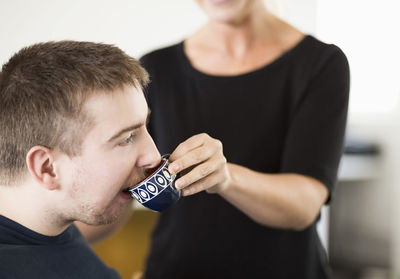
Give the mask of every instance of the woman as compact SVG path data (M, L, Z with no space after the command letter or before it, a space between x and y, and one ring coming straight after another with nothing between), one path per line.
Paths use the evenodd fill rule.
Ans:
M161 215L154 231L144 278L329 278L329 271L325 253L318 238L316 224L321 206L329 201L336 179L338 164L341 156L347 112L349 85L349 71L346 58L338 47L326 44L302 32L268 12L262 0L196 0L209 18L208 23L181 43L149 53L142 58L142 63L149 72L152 82L147 90L149 105L152 111L149 129L161 153L172 152L170 171L185 174L175 183L185 197Z

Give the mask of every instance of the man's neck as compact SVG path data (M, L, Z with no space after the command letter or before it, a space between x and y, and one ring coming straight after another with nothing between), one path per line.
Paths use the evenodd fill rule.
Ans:
M0 185L0 214L18 223L31 230L43 235L50 236L60 235L71 223L61 220L56 211L51 209L48 203L46 203L46 196L50 195L47 190L43 190L37 185L18 185L8 186Z

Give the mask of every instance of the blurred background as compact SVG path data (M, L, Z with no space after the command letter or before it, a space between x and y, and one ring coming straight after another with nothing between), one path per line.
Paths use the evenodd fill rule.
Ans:
M291 23L301 30L329 43L337 44L347 55L351 70L351 93L345 153L342 160L339 175L339 182L331 205L323 209L322 217L319 223L319 232L327 250L336 279L359 278L365 279L382 278L400 278L400 184L400 84L400 0L266 0L267 6L279 16ZM116 45L132 56L137 58L151 50L180 41L204 23L206 19L193 0L80 0L0 0L0 64L4 64L14 52L25 46L42 41L70 39L110 43ZM149 234L158 214L138 208L124 227L110 239L94 246L95 252L110 265L116 267L124 278L130 278L142 270L149 243Z

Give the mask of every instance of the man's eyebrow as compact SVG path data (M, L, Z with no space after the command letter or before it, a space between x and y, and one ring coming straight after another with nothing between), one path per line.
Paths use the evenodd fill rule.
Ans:
M146 125L148 124L151 112L151 111L149 108L148 111L145 123L141 122L128 127L121 130L111 137L107 142L111 142L118 138L125 133L132 131L139 128L144 125Z

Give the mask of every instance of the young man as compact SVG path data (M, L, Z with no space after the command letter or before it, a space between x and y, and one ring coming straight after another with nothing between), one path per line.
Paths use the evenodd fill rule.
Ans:
M148 171L157 166L161 157L145 127L149 112L142 90L148 81L147 73L136 61L114 46L84 42L63 41L37 44L20 50L4 65L0 75L0 278L120 278L116 271L105 266L91 250L72 222L77 221L90 225L108 224L116 220L131 203L131 198L125 190L143 179Z

